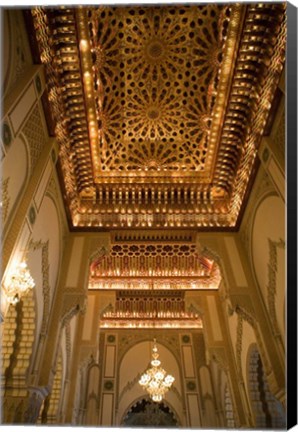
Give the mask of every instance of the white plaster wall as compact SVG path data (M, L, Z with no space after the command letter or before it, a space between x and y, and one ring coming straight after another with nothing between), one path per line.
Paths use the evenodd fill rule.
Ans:
M137 375L144 373L148 366L151 359L152 348L153 346L152 342L146 341L135 345L124 355L119 368L119 391L118 395L120 395L127 384L135 381L131 388L128 388L119 402L118 413L118 420L120 421L126 411L133 402L143 397L147 398L147 394L138 383ZM179 366L173 354L165 347L157 342L158 351L160 355L161 366L165 369L167 373L172 375L176 378L174 384L181 396L181 386ZM172 390L169 390L166 395L165 400L174 410L180 421L183 420L182 405L180 400Z
M265 303L268 309L270 315L267 296L268 292L269 272L268 267L270 260L268 238L274 242L285 241L285 205L281 198L276 196L269 196L263 200L256 210L252 231L252 260L256 277ZM285 290L285 250L278 247L277 252L276 290L275 303L278 325L284 339L284 331L285 327L284 318Z

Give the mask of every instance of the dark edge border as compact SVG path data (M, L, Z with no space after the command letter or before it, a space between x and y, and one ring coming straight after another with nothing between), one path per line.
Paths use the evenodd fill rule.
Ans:
M287 256L287 342L286 346L287 366L287 430L297 425L297 8L293 5L287 2L287 65L286 88L287 148Z

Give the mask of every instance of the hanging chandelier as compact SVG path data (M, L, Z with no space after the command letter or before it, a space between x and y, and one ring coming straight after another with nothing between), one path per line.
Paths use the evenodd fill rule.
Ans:
M154 339L154 343L152 351L152 358L151 363L152 367L147 370L141 377L139 383L149 394L151 398L154 402L161 402L165 394L169 389L173 383L175 379L173 376L167 374L165 370L160 366L161 362L158 359L159 356L156 344L156 339Z
M7 284L4 289L5 291L7 300L10 304L15 305L20 299L20 297L35 286L35 283L31 275L27 266L26 262L21 262L16 268L13 273L10 277Z

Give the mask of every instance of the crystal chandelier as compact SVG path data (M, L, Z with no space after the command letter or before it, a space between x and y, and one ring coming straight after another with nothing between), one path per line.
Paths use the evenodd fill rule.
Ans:
M17 303L22 295L35 286L35 283L29 271L25 262L21 262L16 268L14 272L10 277L7 284L4 289L6 294L7 301L13 305Z
M165 370L160 366L161 362L158 359L159 356L156 344L156 339L154 339L154 345L152 351L152 358L151 363L152 367L147 370L140 378L139 383L149 394L151 398L154 402L161 402L166 392L168 391L175 379L173 376L167 374Z

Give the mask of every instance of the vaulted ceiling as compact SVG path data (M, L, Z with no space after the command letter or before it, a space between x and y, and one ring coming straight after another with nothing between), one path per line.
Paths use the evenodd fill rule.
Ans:
M66 207L71 229L168 228L236 229L257 168L257 150L268 121L285 55L285 5L280 3L232 4L135 6L124 6L35 8L31 11L40 62L45 65L48 101L55 135L59 145L59 163Z

